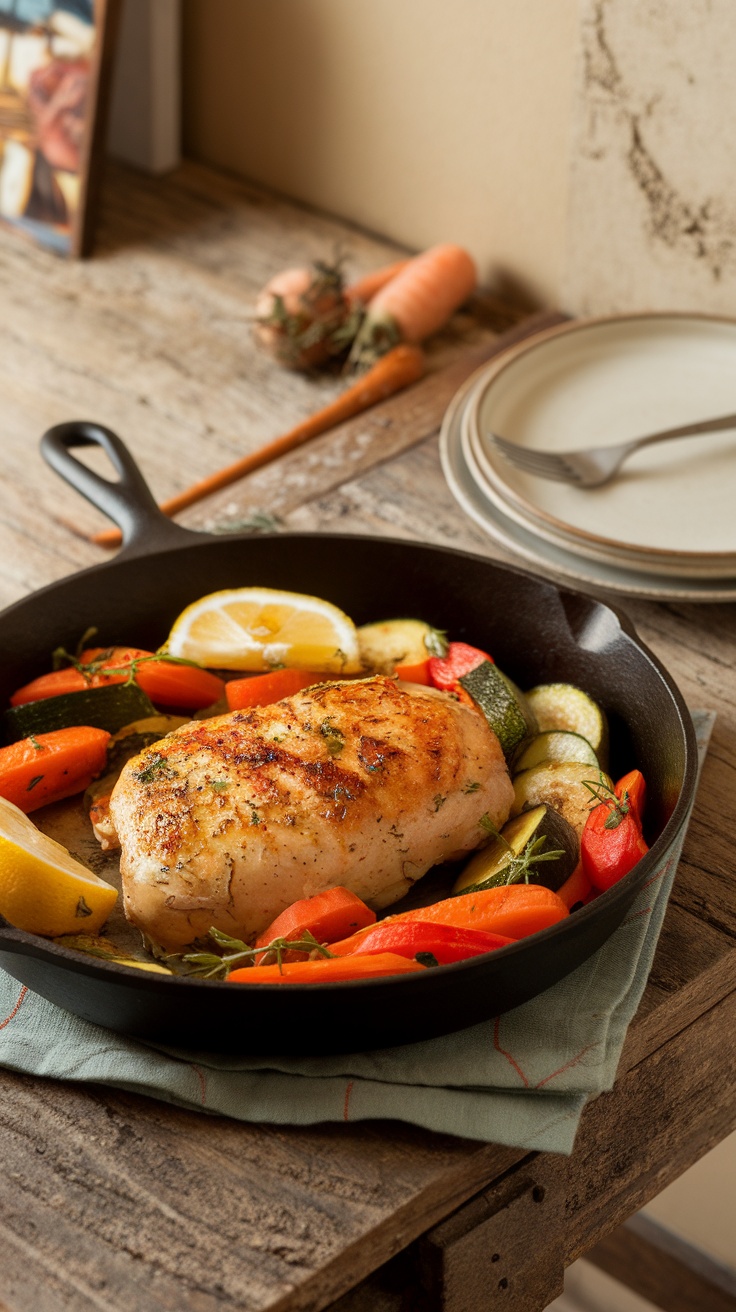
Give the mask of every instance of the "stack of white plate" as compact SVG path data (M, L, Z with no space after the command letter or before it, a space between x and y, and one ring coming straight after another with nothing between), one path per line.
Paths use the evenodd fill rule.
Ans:
M715 602L736 600L736 427L721 433L685 438L648 447L629 458L614 482L591 490L540 478L514 467L498 453L489 435L495 433L532 450L562 451L610 445L683 424L736 413L736 321L703 316L665 313L573 322L541 333L500 355L470 378L448 408L441 431L441 454L447 482L462 507L492 537L519 556L550 573L630 595Z

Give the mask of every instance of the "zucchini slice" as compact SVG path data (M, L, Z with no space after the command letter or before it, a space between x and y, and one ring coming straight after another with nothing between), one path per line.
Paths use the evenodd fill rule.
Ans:
M382 674L392 674L398 665L419 665L433 655L444 655L447 649L447 642L442 633L423 621L414 619L393 619L364 625L357 630L361 663L367 672Z
M3 734L6 742L11 743L30 736L70 727L82 725L106 730L112 734L134 721L157 714L146 694L135 683L125 684L111 684L46 698L12 707L5 711L2 716Z
M602 767L607 768L609 735L608 724L604 709L585 692L575 685L564 683L552 683L536 686L527 693L527 698L537 719L540 731L560 730L580 734L591 745Z
M462 871L453 888L453 894L472 892L505 884L511 872L509 868L537 840L544 839L538 850L540 853L557 851L561 853L555 859L529 863L529 883L541 884L555 891L564 883L576 866L579 855L579 843L577 834L563 816L545 804L524 812L506 823L499 836L474 856Z
M583 762L546 762L520 772L513 780L515 796L510 815L515 816L543 803L560 813L580 836L590 810L595 800L585 782L596 784L601 782L612 789L613 781L599 768Z
M578 733L561 730L545 730L536 736L515 760L514 767L517 772L550 761L577 761L597 768L599 764L597 755L588 740Z
M537 733L536 719L524 695L516 686L495 664L485 661L459 679L460 685L466 690L482 711L499 740L504 755L508 761Z

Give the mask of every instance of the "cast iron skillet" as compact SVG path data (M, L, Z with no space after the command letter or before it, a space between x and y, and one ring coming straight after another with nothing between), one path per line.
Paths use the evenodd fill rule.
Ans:
M638 639L627 615L593 598L472 554L390 539L324 534L209 536L185 530L162 516L129 452L112 431L81 421L57 426L42 438L42 453L53 469L121 526L125 543L117 558L49 586L6 610L1 620L0 705L16 687L48 669L49 653L61 643L72 650L87 627L96 624L102 645L117 643L156 648L183 606L213 590L258 584L322 595L345 610L358 623L410 614L492 652L500 666L523 687L558 679L579 684L604 705L612 721L613 776L637 763L647 778L650 854L613 889L557 926L487 956L401 978L314 986L238 986L152 974L91 959L5 924L0 924L0 966L32 990L81 1017L129 1035L186 1048L271 1054L327 1053L405 1043L456 1030L513 1007L537 995L587 959L617 927L641 887L670 850L682 826L694 790L696 753L692 724L673 680ZM101 446L119 474L119 482L100 477L70 454L74 447Z

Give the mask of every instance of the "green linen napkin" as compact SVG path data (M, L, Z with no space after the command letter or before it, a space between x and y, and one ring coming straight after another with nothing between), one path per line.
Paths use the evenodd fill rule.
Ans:
M585 1101L612 1086L627 1028L637 1008L647 980L680 853L681 843L649 880L621 926L591 959L537 998L501 1016L452 1035L394 1049L315 1059L265 1059L191 1054L129 1040L77 1018L34 994L0 970L0 1066L40 1076L112 1085L192 1108L247 1121L292 1124L394 1118L442 1132L536 1150L570 1153ZM716 717L713 712L693 712L701 764Z

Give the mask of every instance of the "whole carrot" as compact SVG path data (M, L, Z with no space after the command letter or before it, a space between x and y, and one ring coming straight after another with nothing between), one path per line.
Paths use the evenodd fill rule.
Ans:
M443 244L431 248L414 258L372 298L350 353L349 361L358 366L367 365L400 341L420 343L444 326L455 310L470 296L477 284L477 269L469 253L457 245Z
M364 306L370 303L379 292L411 263L411 259L407 257L368 273L357 279L345 288L345 296L351 304L359 303Z
M285 434L162 503L160 509L165 514L171 516L362 412L419 380L425 371L424 355L418 347L403 343L386 354L362 377L332 402ZM110 529L92 535L91 540L99 545L116 546L122 541L119 529Z

